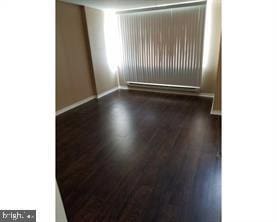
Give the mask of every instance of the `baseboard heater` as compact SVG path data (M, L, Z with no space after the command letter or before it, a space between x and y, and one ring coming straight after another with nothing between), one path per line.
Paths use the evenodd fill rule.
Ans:
M200 88L201 87L195 86L187 86L181 85L163 84L153 83L137 82L127 81L127 85L131 87L146 88L159 89L170 90L179 91L194 92L198 92Z

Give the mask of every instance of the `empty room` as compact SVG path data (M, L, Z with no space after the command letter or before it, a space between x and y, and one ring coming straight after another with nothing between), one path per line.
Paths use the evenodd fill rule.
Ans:
M94 0L56 0L56 7L56 213L57 221L93 221L104 222L125 221L216 222L221 222L221 0Z
M45 1L29 0L1 1L0 14L1 31L0 40L0 179L0 222L229 222L277 222L277 148L277 87L276 42L277 0L245 0L241 1L207 0L49 0Z

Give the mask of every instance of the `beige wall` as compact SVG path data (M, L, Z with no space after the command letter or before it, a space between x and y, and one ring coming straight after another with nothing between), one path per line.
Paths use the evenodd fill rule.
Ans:
M84 8L81 6L65 3L58 1L56 3L56 110L58 110L96 94L95 85L93 75L93 70L90 57L85 21Z
M221 66L222 62L221 57L221 46L220 49L219 60L218 65L217 78L216 89L214 101L213 110L216 111L221 111L221 69L222 71Z
M118 86L117 79L117 75L110 70L107 59L106 52L105 44L104 21L104 15L103 11L87 7L85 9L86 14L88 31L93 65L94 69L94 73L97 91L97 94L99 94Z
M203 59L203 65L202 78L201 91L207 93L215 93L216 88L217 74L218 63L220 43L221 31L221 0L207 0L206 16L205 27L204 46Z

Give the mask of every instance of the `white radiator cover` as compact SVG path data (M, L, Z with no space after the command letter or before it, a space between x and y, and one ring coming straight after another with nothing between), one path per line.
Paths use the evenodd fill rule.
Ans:
M135 82L185 86L199 88L201 83L203 48L205 13L206 5L202 4L186 7L176 8L121 14L119 16L119 26L121 50L121 62L120 69L124 77L127 82Z

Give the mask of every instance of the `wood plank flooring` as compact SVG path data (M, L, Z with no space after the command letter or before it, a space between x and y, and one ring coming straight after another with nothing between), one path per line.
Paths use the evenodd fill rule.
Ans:
M207 98L159 94L155 93L119 90L98 100L94 100L61 115L56 118L56 175L67 215L68 221L79 222L93 221L102 222L131 222L135 221L148 222L156 221L163 222L219 222L221 217L221 161L216 158L216 153L221 147L221 117L210 115L212 100Z

